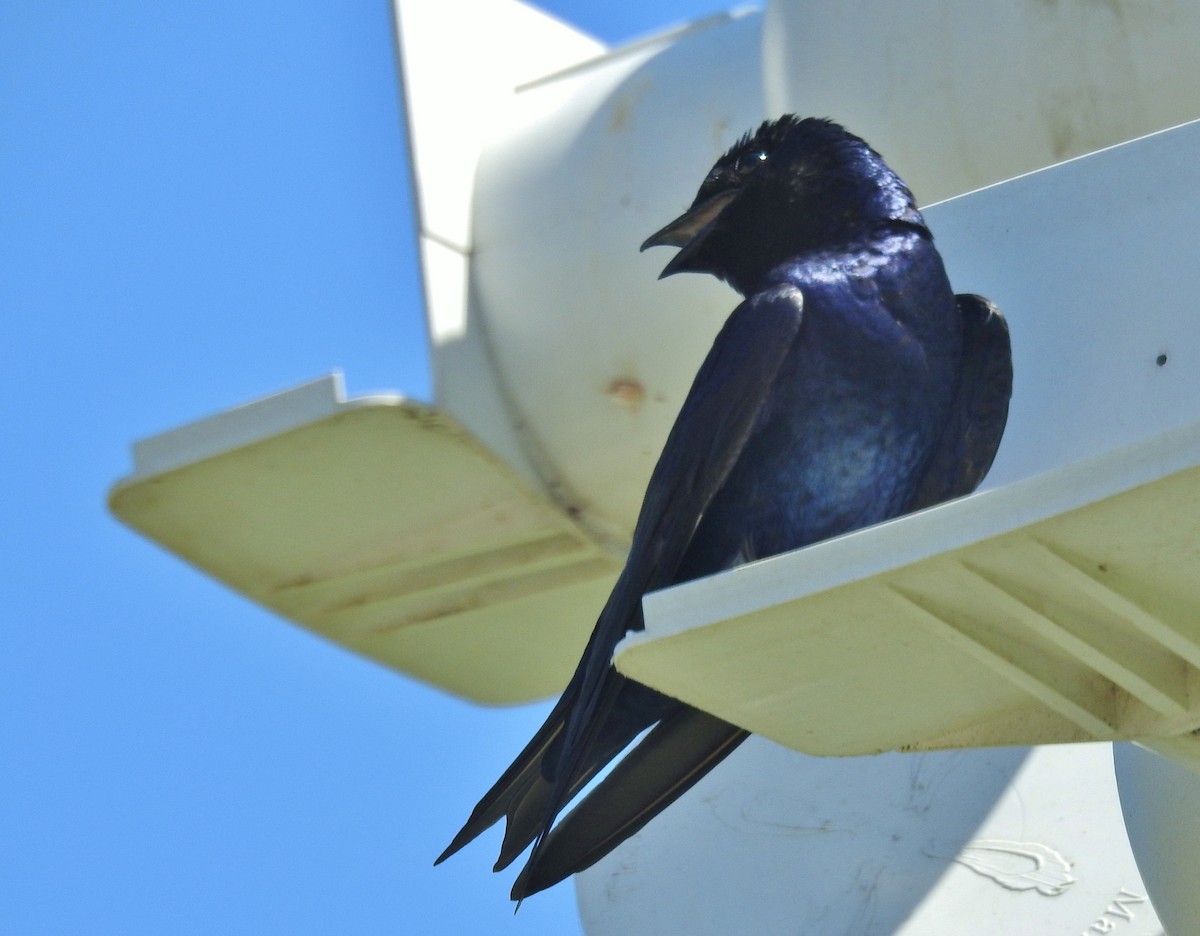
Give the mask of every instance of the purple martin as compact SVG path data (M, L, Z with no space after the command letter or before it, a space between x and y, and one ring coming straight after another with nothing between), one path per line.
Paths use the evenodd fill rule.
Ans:
M930 232L908 188L868 144L832 121L787 115L743 136L710 170L690 208L642 244L680 248L661 275L690 272L715 274L745 297L728 318L695 378L648 484L626 562L572 678L544 724L477 806L438 863L504 817L506 829L495 871L506 867L532 843L532 851L511 892L518 901L592 865L667 807L747 738L747 731L625 678L611 664L614 647L628 632L643 629L641 599L648 592L803 546L971 492L988 472L1006 422L1012 377L1008 329L996 306L979 296L954 294ZM582 788L644 731L644 736L564 818L554 820Z

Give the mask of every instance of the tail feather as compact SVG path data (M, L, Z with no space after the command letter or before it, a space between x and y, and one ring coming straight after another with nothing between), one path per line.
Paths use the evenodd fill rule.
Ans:
M689 789L747 737L748 732L701 711L681 705L660 721L652 730L583 801L542 838L512 888L512 898L517 901L553 885L594 863L645 825Z
M440 864L502 818L506 819L505 835L494 870L501 871L545 831L554 817L609 761L623 750L640 732L657 720L667 698L610 670L600 692L599 709L607 716L593 725L599 732L565 759L564 732L577 691L578 679L572 682L536 734L476 806L469 818L435 863ZM557 778L563 769L570 771L559 783Z
M523 798L540 783L545 783L543 763L546 754L562 733L573 697L569 686L543 724L509 767L481 799L466 822L449 845L434 862L436 866L457 852L500 819L513 813Z
M545 830L548 816L555 815L645 728L656 719L643 716L611 718L604 720L597 736L591 741L560 796L555 798L556 785L544 773L528 784L513 799L507 814L507 823L499 857L494 870L503 870ZM547 754L547 763L556 764L555 751ZM633 714L625 707L625 716Z

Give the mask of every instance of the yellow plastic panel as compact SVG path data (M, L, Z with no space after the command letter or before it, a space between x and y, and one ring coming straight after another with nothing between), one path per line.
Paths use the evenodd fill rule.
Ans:
M588 538L568 517L450 419L433 408L390 396L343 401L336 380L328 379L225 413L138 445L138 470L113 488L110 508L126 523L234 589L303 626L385 664L479 702L514 702L553 694L566 683L620 564Z

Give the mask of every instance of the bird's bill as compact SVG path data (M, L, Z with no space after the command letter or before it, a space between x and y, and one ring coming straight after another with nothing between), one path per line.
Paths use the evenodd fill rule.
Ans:
M717 194L702 202L694 205L686 212L649 237L641 246L640 251L656 246L673 246L682 249L664 269L660 278L685 269L687 260L703 241L721 213L731 202L738 192L735 188Z

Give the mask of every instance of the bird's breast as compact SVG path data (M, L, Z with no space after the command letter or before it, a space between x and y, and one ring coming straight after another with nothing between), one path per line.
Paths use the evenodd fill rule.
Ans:
M904 263L880 264L871 282L804 282L804 317L795 344L784 361L739 460L707 510L696 533L696 560L688 563L688 574L714 571L739 562L797 548L899 515L911 500L946 419L961 355L961 332L954 299L938 260L936 264L913 263L905 276Z

